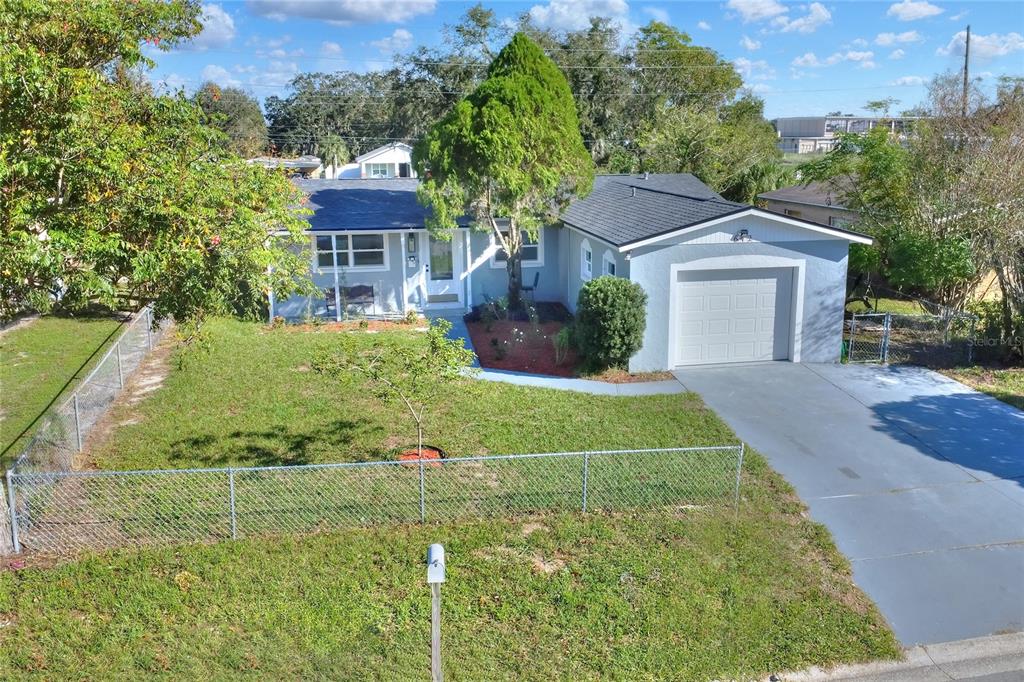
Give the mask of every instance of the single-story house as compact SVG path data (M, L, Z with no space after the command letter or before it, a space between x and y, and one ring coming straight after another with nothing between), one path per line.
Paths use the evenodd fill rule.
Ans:
M689 174L597 176L592 194L569 205L560 224L545 227L523 250L523 281L536 286L535 300L560 301L574 312L579 290L587 280L606 274L638 282L648 295L647 324L642 348L630 361L630 371L653 371L689 365L774 360L833 362L840 357L848 247L851 242L870 244L869 236L728 201ZM416 201L417 179L295 181L310 197L311 272L323 295L271 302L271 315L293 319L314 316L340 319L351 308L375 315L402 315L410 309L436 315L457 314L476 304L505 295L507 280L503 254L490 234L462 221L449 240L434 238L425 229L427 210Z
M828 183L812 182L783 188L759 194L757 198L762 201L766 210L785 215L835 227L846 227L856 222L858 215L857 211L843 206L841 194L845 185L834 186Z

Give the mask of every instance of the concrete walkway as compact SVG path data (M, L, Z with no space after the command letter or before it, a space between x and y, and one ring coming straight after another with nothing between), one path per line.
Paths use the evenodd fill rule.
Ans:
M990 682L1020 682L1024 677L1024 634L1015 633L946 643L913 647L907 650L905 660L897 662L882 662L845 666L829 670L814 668L804 671L776 676L781 682L837 682L841 680L853 682L945 682L949 680L971 680Z
M907 367L766 363L757 365L693 368L676 372L683 385L697 392L743 439L758 450L793 484L814 518L829 527L840 550L851 560L855 582L875 601L904 646L945 642L1024 630L1024 412L926 369Z
M550 376L511 371L487 369L481 368L478 362L474 361L474 377L478 379L531 387L571 391L597 395L628 396L662 395L683 393L687 390L675 379L648 382L614 383L583 379ZM461 315L441 316L453 325L449 333L449 338L462 340L464 347L472 351L474 350L467 327Z

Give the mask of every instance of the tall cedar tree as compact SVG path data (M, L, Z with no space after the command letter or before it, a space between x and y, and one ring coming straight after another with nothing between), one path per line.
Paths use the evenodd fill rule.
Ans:
M554 63L525 35L518 32L490 64L486 79L430 130L415 148L413 160L421 177L425 178L418 190L419 201L433 210L427 226L434 238L449 240L460 216L470 215L476 228L490 232L507 255L508 295L510 308L521 307L521 252L524 234L535 240L543 225L554 221L572 198L587 195L593 186L594 166L581 137L575 104L566 79Z

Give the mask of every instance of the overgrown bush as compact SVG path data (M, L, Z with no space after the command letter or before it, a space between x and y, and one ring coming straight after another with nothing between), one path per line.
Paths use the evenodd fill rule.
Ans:
M579 292L575 333L577 347L589 368L597 370L612 367L625 367L629 359L641 348L646 322L646 312L647 295L637 283L613 276L602 276L587 282Z

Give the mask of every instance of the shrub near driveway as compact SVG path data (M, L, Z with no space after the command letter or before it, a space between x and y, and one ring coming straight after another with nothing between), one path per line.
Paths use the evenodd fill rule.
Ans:
M575 336L581 354L591 370L599 370L611 367L625 367L631 357L641 348L646 322L646 310L647 296L638 283L612 276L602 276L587 282L581 289L578 297Z

